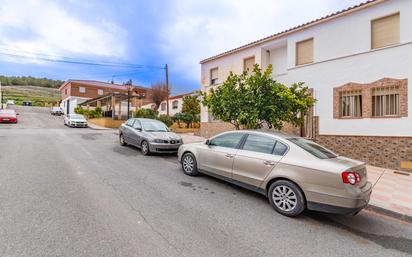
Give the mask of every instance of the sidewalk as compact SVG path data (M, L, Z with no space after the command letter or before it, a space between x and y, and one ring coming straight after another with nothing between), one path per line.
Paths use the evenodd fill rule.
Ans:
M412 217L412 173L396 171L372 166L367 166L368 180L372 182L373 188L369 205L375 207L407 216ZM206 139L192 134L188 133L186 134L179 134L182 136L184 143L200 142ZM408 175L404 175L402 174L410 174Z
M393 212L412 217L412 173L404 172L370 166L367 166L368 175L368 179L374 185L370 201L370 205L385 209ZM404 175L402 174L410 174L408 175Z

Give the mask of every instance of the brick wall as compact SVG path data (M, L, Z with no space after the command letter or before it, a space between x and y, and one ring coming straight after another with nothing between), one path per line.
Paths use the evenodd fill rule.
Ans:
M329 135L318 135L316 141L320 144L328 148L341 155L347 156L347 157L364 161L371 165L385 168L396 169L400 169L401 165L401 162L412 162L412 137L387 137L365 136L351 136Z

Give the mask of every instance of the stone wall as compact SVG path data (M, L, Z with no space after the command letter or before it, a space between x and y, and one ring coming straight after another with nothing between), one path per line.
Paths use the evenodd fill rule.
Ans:
M316 142L330 149L339 154L355 159L365 161L367 164L380 167L394 169L401 169L401 162L412 162L412 137L388 137L366 136L352 136L330 135L317 135Z
M200 130L199 135L206 138L209 138L217 134L227 131L233 130L236 128L231 124L230 123L215 121L217 122L201 122Z

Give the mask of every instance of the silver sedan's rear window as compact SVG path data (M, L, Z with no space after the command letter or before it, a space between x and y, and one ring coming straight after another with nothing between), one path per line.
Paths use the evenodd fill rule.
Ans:
M303 139L304 138L289 138L288 140L293 143L297 145L316 157L322 159L328 159L335 158L338 156L329 150L311 141Z

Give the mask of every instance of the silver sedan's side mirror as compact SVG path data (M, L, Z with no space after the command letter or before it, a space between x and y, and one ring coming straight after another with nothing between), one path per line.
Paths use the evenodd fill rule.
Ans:
M208 138L205 142L206 145L210 145L210 140Z

